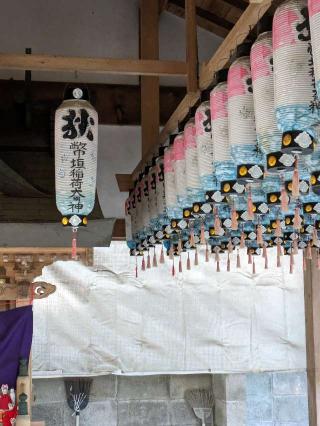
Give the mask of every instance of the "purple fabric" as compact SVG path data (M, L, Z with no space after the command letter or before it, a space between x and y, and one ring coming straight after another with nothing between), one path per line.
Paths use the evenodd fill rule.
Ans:
M33 317L32 306L27 306L3 312L0 312L0 384L8 384L9 388L11 387L16 388L16 383L19 366L19 358L25 358L29 359L32 341L33 325Z

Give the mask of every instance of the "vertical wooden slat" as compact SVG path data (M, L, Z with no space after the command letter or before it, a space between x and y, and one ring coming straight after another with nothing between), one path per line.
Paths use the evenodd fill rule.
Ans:
M141 76L141 116L142 138L142 156L146 155L152 146L156 146L158 141L160 120L159 99L159 77ZM141 59L158 59L159 55L159 0L141 0L140 5L140 55Z
M187 73L187 92L197 92L198 88L198 55L197 34L196 7L195 0L185 0L186 36L186 51Z
M307 266L304 277L305 286L304 287L306 338L307 367L308 385L309 426L318 426L320 423L320 315L320 272L316 266L316 261L307 260ZM316 253L313 253L313 258L316 259Z

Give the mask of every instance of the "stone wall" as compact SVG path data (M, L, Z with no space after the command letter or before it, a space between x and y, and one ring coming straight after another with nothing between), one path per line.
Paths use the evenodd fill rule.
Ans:
M308 426L307 393L307 381L305 372L282 373L198 375L144 376L135 377L113 376L103 376L94 378L88 407L82 412L80 424L88 426L194 426L201 425L184 399L185 390L193 388L213 388L215 399L215 418L207 421L206 426ZM36 379L34 383L34 393L33 420L46 420L46 426L70 426L75 424L75 420L66 402L64 383L62 379L52 379L48 380Z

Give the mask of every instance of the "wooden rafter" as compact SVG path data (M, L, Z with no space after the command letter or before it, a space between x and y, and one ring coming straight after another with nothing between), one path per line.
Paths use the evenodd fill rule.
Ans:
M179 61L168 61L144 59L120 59L102 58L80 57L53 56L47 55L32 55L20 54L0 53L0 69L15 70L22 70L64 72L85 72L105 74L112 74L156 76L186 76L186 63Z

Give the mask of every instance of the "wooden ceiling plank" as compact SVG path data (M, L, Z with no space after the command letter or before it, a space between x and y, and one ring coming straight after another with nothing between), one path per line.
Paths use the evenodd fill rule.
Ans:
M80 57L53 56L49 55L30 55L22 54L0 53L0 69L13 70L30 70L34 71L69 72L85 72L105 74L139 75L154 76L185 76L187 72L186 63L179 61L166 61L150 59L124 59L102 58Z
M186 49L187 71L187 92L197 92L198 88L198 48L197 33L196 10L196 5L195 0L185 0L186 32Z

